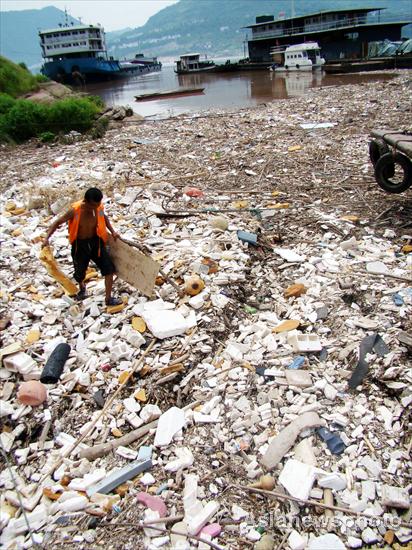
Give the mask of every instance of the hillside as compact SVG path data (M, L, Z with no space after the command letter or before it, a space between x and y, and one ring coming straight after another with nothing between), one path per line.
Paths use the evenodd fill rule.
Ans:
M17 63L24 62L30 69L34 69L37 64L39 67L42 61L38 35L39 30L56 27L65 21L65 16L64 12L52 6L41 9L16 11L9 11L1 12L0 23L0 43L1 47L0 52L3 56ZM79 23L77 19L69 17L69 22Z
M198 51L213 56L242 57L246 54L245 45L249 31L243 27L254 23L257 15L272 14L277 18L280 12L284 12L286 17L291 16L291 0L179 0L181 1L160 11L149 19L144 26L132 29L125 29L107 33L107 42L110 55L119 58L133 57L137 53L142 52L147 56L154 55L170 59L189 51ZM1 54L15 62L25 62L28 67L38 71L42 62L37 30L56 27L65 20L64 12L54 7L48 7L44 9L2 12L0 18ZM360 0L295 0L295 15L337 8L346 8L363 6L386 7L385 14L401 19L412 19L412 6L410 0L379 0L364 2ZM405 36L412 36L412 27L410 24L404 31ZM133 12L131 8L130 22L133 23ZM79 22L71 17L70 21ZM85 21L91 24L95 21Z

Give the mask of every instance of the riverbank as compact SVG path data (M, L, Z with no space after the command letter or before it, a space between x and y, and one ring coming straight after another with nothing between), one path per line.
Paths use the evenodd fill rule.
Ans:
M149 505L172 517L185 515L191 536L199 531L192 524L214 523L215 543L224 548L252 548L264 529L279 544L305 548L328 531L336 535L324 543L336 548L391 544L406 544L412 535L408 525L410 438L412 301L411 228L412 211L411 190L401 195L385 195L376 184L368 154L369 131L381 127L412 131L412 71L403 70L391 81L307 90L307 95L235 111L215 110L157 121L126 119L113 125L102 139L94 141L72 136L71 144L51 146L31 142L16 147L0 146L1 240L3 259L1 304L1 347L18 342L40 371L54 344L64 339L73 349L60 382L48 388L48 404L34 408L22 407L15 396L23 376L3 367L0 371L3 382L2 442L22 495L35 541L47 546L108 548L155 547L170 543L172 521L156 531L141 528L140 520L153 521L153 513L144 512L142 491L158 498ZM186 332L156 341L144 358L142 353L155 338L147 328L138 343L132 319L139 316L144 298L125 283L117 281L116 288L127 303L122 311L112 315L104 309L102 279L91 279L87 301L78 304L63 295L38 260L40 242L51 219L92 185L104 190L106 209L115 228L125 237L146 244L174 283L183 287L186 276L198 274L206 285L199 298L182 297L161 277L155 293L188 320ZM89 473L107 476L112 468L128 465L141 446L153 445L152 433L96 460L80 459L78 446L51 478L50 468L87 429L91 430L82 443L89 447L117 439L173 408L187 407L185 425L168 445L152 448L151 470L122 485L119 496L99 500L85 496ZM345 444L339 455L334 453L311 427L275 450L280 459L269 468L278 496L274 499L235 486L256 482L273 456L269 442L290 423L310 411ZM0 478L4 548L30 540L10 472L3 466ZM66 274L72 271L65 229L51 239L55 254ZM96 392L107 402L140 358L143 362L101 418ZM370 368L358 386L349 385L360 354ZM372 334L385 345L363 357L361 344ZM332 510L332 524L312 502L326 502L349 511ZM202 504L212 511L203 523L196 514ZM369 264L384 264L387 276L375 275ZM299 342L310 341L316 346L313 352L302 351ZM190 198L187 186L202 190L202 198ZM46 440L39 444L43 428L50 418ZM294 284L299 284L299 293L284 292ZM287 498L298 493L301 506ZM237 230L253 233L240 240ZM246 245L246 239L257 240L257 246ZM376 519L355 518L357 512Z

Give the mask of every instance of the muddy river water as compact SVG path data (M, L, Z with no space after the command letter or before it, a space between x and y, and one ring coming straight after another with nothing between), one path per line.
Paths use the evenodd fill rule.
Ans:
M387 80L393 76L389 73L328 75L321 71L283 74L275 73L268 70L250 71L223 74L199 73L188 75L176 75L172 66L163 66L161 71L133 77L125 80L88 85L85 91L100 96L107 105L131 105L135 113L148 117L162 118L190 112L199 112L209 109L235 109L249 107L279 99L305 95L311 87L336 86L366 82ZM199 95L191 95L146 101L135 101L135 95L190 87L202 87L205 91Z

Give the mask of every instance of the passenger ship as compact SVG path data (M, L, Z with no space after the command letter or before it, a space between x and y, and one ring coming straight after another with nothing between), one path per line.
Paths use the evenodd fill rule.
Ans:
M53 80L60 82L80 85L90 81L98 81L129 77L148 71L141 65L118 61L108 56L104 30L100 25L66 24L54 29L39 31L40 42L44 63L41 70L42 74Z

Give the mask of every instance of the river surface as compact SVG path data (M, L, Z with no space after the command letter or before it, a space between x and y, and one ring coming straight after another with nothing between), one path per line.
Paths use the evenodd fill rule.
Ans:
M320 71L284 74L274 73L268 70L244 71L223 74L199 73L188 75L176 75L172 66L163 66L161 71L133 77L129 79L87 85L86 92L102 97L107 105L130 105L136 113L145 117L162 118L188 113L199 112L209 109L235 109L249 107L279 99L305 95L309 88L324 86L335 86L391 79L392 75L387 73L375 74L364 73L360 74L328 75ZM145 101L135 101L135 95L190 87L203 87L205 92L199 94Z

